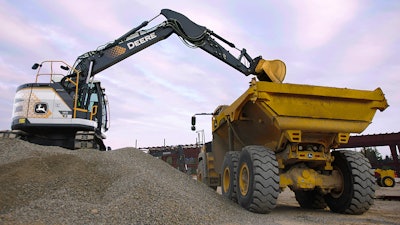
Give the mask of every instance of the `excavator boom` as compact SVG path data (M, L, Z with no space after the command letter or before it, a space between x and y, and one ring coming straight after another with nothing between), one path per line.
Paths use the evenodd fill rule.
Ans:
M230 42L203 26L198 25L180 13L167 9L163 9L160 14L164 16L167 20L152 28L141 30L148 25L151 21L145 21L137 27L131 30L103 48L85 53L78 58L75 64L75 68L80 72L80 78L85 84L89 77L93 76L107 68L132 55L158 42L167 38L174 33L187 43L192 46L200 48L239 71L247 76L252 74L257 76L260 81L282 82L285 75L285 64L279 60L269 61L265 60L260 56L253 58L247 53L246 49L242 49L239 56L234 56L219 43L222 42L232 48L237 49L234 44Z

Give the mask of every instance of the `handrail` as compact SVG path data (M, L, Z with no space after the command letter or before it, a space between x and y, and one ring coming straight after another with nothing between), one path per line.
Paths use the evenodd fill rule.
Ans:
M77 111L86 112L88 110L78 107L78 97L77 99L78 93L80 71L75 69L65 62L60 60L46 60L41 63L37 72L35 80L35 83L38 83L39 77L42 76L50 76L50 79L49 83L54 83L53 77L56 76L61 76L74 85L75 85L74 103L73 112L73 118L76 118L76 115ZM75 81L68 77L66 77L68 74L65 74L56 72L55 67L54 69L55 64L61 64L61 69L63 65L65 69L69 69L69 74L75 74L76 74L76 81ZM43 72L42 69L44 64L51 64L49 65L50 69L50 72Z

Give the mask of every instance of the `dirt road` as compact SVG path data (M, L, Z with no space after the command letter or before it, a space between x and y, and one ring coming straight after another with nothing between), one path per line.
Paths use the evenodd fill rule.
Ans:
M271 213L271 216L280 215L284 215L288 218L282 218L278 223L285 224L358 224L400 224L400 201L380 200L376 199L373 206L367 212L362 215L345 215L332 213L327 209L318 211L314 210L301 209L295 199L294 193L289 190L286 190L279 196L277 208ZM385 188L379 187L376 192L376 196L389 195L395 195L400 196L400 185L399 183L393 188Z

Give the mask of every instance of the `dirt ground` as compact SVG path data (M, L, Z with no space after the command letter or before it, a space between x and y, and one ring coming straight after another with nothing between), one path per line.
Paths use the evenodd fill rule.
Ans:
M277 208L271 213L271 216L280 215L286 215L286 219L279 220L279 223L284 224L302 225L303 224L322 224L321 221L329 221L329 224L400 224L400 201L392 200L383 200L377 199L383 196L400 196L400 183L397 183L395 187L392 188L388 187L378 187L376 193L377 200L376 198L373 205L367 212L362 215L345 215L333 213L327 209L323 210L313 210L301 209L298 204L292 191L286 190L279 195ZM317 218L324 218L322 220Z
M285 190L279 195L277 207L272 212L265 216L275 217L278 224L286 225L295 225L322 224L329 220L329 224L351 224L355 225L382 224L386 224L391 225L400 224L400 182L397 182L396 186L392 188L390 187L377 187L376 193L376 198L372 207L367 212L362 215L348 215L338 214L330 212L328 208L323 210L318 210L304 209L300 208L292 191L288 189ZM389 200L389 196L397 196L397 200ZM221 193L220 187L218 186L217 193ZM386 196L387 200L383 200Z

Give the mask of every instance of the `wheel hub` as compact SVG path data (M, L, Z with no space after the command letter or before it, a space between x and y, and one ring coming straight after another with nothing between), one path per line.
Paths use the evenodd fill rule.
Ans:
M384 183L386 187L392 187L393 185L394 184L392 179L388 178L386 179L384 179Z
M230 187L230 178L231 180L230 176L231 176L230 170L227 166L224 170L223 177L223 189L224 193L227 193Z
M241 165L239 173L239 185L240 193L243 195L241 196L246 196L248 192L249 187L250 177L249 169L246 163L245 163Z
M334 198L338 198L343 194L344 190L344 184L345 186L344 177L342 171L340 169L336 168L336 170L335 170L339 176L340 178L340 182L338 183L340 183L339 187L334 188L330 193L330 195Z

